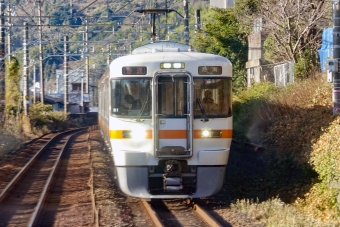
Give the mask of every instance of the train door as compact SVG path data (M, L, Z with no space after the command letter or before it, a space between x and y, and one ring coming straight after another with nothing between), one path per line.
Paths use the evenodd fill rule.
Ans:
M172 158L176 157L179 158L190 157L192 153L193 129L192 125L193 121L192 106L192 76L186 73L174 73L168 74L163 73L157 74L154 78L153 87L153 111L154 139L155 155L160 158Z

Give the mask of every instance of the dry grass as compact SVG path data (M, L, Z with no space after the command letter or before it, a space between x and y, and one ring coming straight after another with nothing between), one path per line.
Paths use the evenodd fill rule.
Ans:
M21 127L21 121L19 116L9 116L7 119L0 128L0 161L4 159L13 152L18 149L25 140L26 139L22 132Z
M340 226L340 142L339 138L340 128L340 116L332 116L332 84L325 81L323 76L318 76L311 79L299 82L281 90L269 89L265 85L261 85L252 91L248 91L236 99L235 130L236 139L245 140L262 145L266 149L261 153L252 154L248 157L243 154L235 154L236 159L233 171L239 168L248 168L248 170L239 170L238 181L228 183L237 191L243 191L232 197L241 199L232 205L233 209L242 210L268 226ZM256 202L250 202L258 197L262 199ZM246 160L247 164L239 165ZM238 189L239 182L243 182ZM249 178L244 174L250 174Z
M237 211L241 211L245 213L250 217L269 227L293 227L297 226L301 227L305 226L312 227L332 227L339 226L333 222L327 222L317 219L310 215L306 215L299 212L294 206L287 204L283 203L280 199L274 198L276 199L271 199L264 202L255 202L248 200L240 200L235 203L231 205L231 209Z

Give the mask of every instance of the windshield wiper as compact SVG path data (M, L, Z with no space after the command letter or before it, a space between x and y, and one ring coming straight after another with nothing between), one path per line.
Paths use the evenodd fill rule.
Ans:
M202 105L201 101L199 100L201 99L197 99L196 102L199 106L202 114L203 120L201 121L206 122L210 120L206 117L206 114L203 106Z
M138 117L137 122L140 122L141 121L141 117L143 113L147 103L148 103L149 98L149 94L150 90L148 90L147 97L143 104L139 114Z

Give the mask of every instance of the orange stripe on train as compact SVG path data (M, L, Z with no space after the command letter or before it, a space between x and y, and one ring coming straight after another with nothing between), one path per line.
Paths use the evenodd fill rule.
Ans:
M159 139L186 139L187 137L187 131L185 130L160 130L159 133ZM110 138L113 139L126 139L124 138L123 137L123 131L129 131L127 130L110 130ZM222 134L221 138L232 138L232 130L220 130L222 131ZM194 130L193 135L194 138L197 139L201 138L201 130ZM146 139L151 139L152 137L152 130L147 130L146 133Z

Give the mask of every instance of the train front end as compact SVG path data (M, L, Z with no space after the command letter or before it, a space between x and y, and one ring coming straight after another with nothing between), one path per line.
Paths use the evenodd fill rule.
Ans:
M212 195L218 192L222 187L229 155L232 135L231 89L232 85L231 78L232 72L231 63L223 57L195 52L157 52L131 55L116 59L110 66L110 98L109 109L110 113L109 128L109 134L111 149L121 190L128 195L144 198L198 198Z

